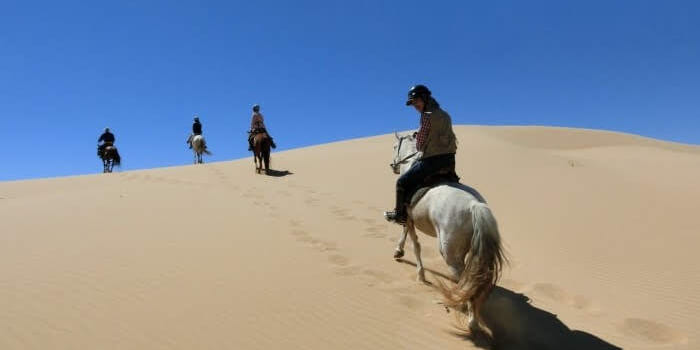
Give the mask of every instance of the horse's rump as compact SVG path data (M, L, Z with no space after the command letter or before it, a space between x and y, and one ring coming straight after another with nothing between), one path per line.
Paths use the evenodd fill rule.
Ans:
M104 148L102 156L103 161L104 160L112 160L114 164L115 165L119 166L121 161L121 158L117 149L114 145L108 145Z
M269 146L269 140L270 140L269 136L266 132L262 131L264 132L259 132L254 135L253 140L253 144L254 146L258 145L265 146L267 143Z
M202 135L194 135L191 140L191 144L194 151L199 153L203 153L210 154L212 153L207 149L206 141Z

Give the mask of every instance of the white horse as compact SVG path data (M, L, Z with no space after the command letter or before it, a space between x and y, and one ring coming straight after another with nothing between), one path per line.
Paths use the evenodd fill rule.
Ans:
M194 152L194 164L199 164L203 163L203 154L205 153L210 156L211 152L207 148L206 143L202 135L194 135L191 140L193 152Z
M457 183L446 183L431 188L414 204L408 208L408 220L399 241L394 255L397 259L403 256L406 237L410 236L413 243L418 275L418 280L425 283L425 274L420 254L421 249L416 232L416 228L428 235L437 238L439 251L447 264L457 284L450 289L440 283L440 289L445 297L447 306L466 312L469 320L468 326L471 331L488 331L481 321L481 308L499 278L503 264L507 262L496 221L485 201L473 188ZM394 158L391 166L395 174L401 174L408 170L420 155L416 148L416 140L414 135L400 136L396 133L397 142L394 146Z

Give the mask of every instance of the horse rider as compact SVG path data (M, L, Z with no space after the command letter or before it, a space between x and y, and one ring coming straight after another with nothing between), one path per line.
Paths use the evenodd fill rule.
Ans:
M433 98L430 90L425 85L416 85L409 90L406 106L412 105L420 114L420 127L416 137L416 143L419 158L412 164L411 168L399 177L396 184L396 199L395 210L383 213L388 221L404 225L407 220L407 207L412 195L417 191L429 176L447 171L456 177L455 171L456 137L453 131L451 118L448 113L441 109L439 103Z
M187 142L189 146L190 150L192 147L192 140L195 135L201 135L202 133L202 125L198 117L196 116L195 115L193 122L192 128L192 132L188 138Z
M111 132L109 128L105 128L103 134L99 137L98 142L98 148L97 155L101 157L105 148L108 146L112 146L113 145L115 141L115 137Z
M260 106L256 103L252 108L253 112L251 120L251 125L250 127L248 140L249 146L249 151L253 151L253 140L256 134L261 133L267 133L270 140L271 146L272 148L276 148L276 145L272 137L266 129L264 122L264 118L260 111Z

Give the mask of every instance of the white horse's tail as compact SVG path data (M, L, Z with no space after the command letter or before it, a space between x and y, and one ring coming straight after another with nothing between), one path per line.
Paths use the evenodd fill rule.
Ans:
M502 268L507 261L501 242L500 236L496 221L489 207L484 203L477 203L472 205L470 209L472 217L473 231L470 249L465 262L465 267L456 286L451 289L442 288L448 306L461 310L469 303L478 309L495 286L501 274Z

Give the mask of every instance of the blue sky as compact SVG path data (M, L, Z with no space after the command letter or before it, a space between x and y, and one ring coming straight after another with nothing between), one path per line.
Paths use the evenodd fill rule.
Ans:
M191 163L191 154L185 143L194 113L201 117L213 155L208 162L248 156L245 139L252 104L260 103L270 129L281 150L417 127L417 113L402 104L409 86L425 82L457 124L522 125L552 125L614 130L688 143L700 142L700 1L512 1L488 2L456 1L254 1L244 2L164 1L61 2L7 1L0 3L0 180L83 174L102 171L95 153L96 139L106 125L115 131L125 170Z

